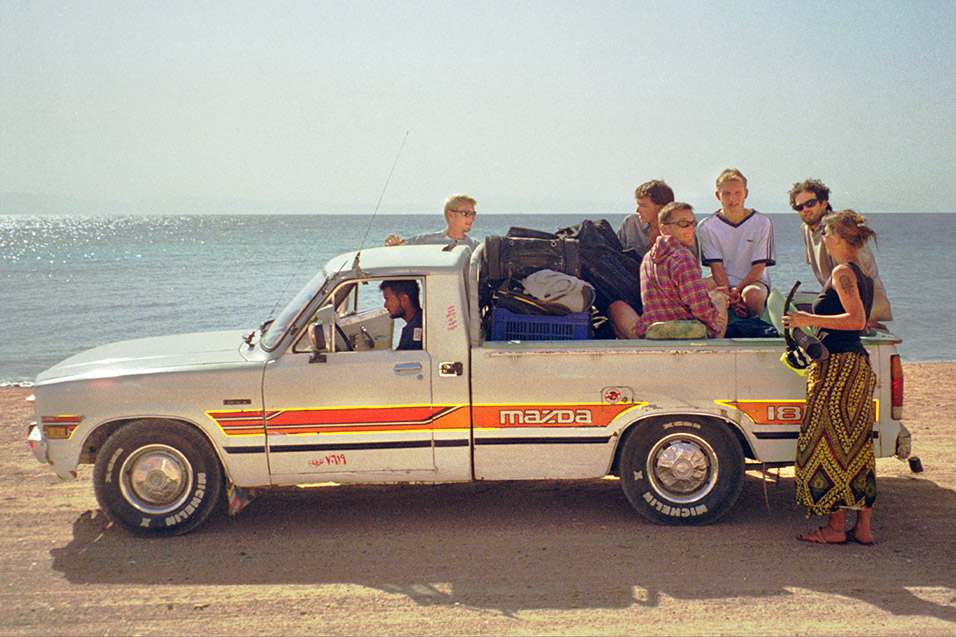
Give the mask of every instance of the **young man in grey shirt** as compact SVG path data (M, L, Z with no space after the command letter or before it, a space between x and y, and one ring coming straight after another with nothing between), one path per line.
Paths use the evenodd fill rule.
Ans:
M625 218L618 232L618 238L625 249L634 249L642 259L661 233L658 224L658 215L662 208L676 199L672 190L663 180L652 180L642 184L635 189L636 211Z
M394 234L387 236L385 246L412 245L435 245L460 244L470 246L473 250L479 245L479 241L467 235L473 224L476 214L475 208L476 202L474 198L463 194L456 194L447 199L444 206L444 216L448 227L443 231L420 234L403 240Z

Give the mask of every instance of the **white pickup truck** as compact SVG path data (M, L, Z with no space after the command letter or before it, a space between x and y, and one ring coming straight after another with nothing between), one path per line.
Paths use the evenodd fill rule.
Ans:
M370 249L333 258L274 319L255 331L177 335L115 343L77 354L41 373L35 383L35 418L27 438L35 456L65 479L73 478L80 463L94 464L93 481L99 505L119 527L151 534L178 535L199 525L232 489L325 483L435 482L597 478L616 474L630 503L645 517L663 524L703 524L726 513L740 493L746 462L792 463L805 399L805 380L780 363L784 339L490 341L479 316L478 286L482 276L482 248L419 246ZM902 373L893 335L863 338L878 378L873 439L877 457L909 455L910 435L902 425ZM401 329L382 307L381 281L410 278L420 284L425 348L399 351L394 345Z

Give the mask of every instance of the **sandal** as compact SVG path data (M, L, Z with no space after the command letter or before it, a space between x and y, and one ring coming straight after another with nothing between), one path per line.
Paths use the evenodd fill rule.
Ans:
M846 536L841 540L828 540L824 533L824 529L829 528L824 526L812 531L797 535L798 540L806 542L824 544L845 544L847 540Z

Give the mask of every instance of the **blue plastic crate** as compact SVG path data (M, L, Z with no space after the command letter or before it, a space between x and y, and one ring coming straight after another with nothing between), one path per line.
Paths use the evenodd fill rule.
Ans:
M545 316L517 314L502 308L492 308L492 324L490 340L495 341L517 340L522 341L571 340L584 340L590 337L591 317L589 312L577 312L562 316Z

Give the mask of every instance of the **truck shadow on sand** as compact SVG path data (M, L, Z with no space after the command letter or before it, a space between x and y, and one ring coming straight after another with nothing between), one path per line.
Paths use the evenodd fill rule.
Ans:
M65 547L52 549L53 568L76 584L201 585L300 585L353 584L407 596L420 605L461 605L509 614L529 609L625 608L633 605L656 606L664 595L680 600L789 596L797 588L856 599L900 616L929 616L956 624L956 569L954 563L956 493L923 478L901 477L882 479L874 525L878 545L819 546L794 541L795 534L820 523L820 519L808 520L794 502L792 477L768 485L769 512L760 475L748 473L740 500L723 520L706 527L661 527L645 521L627 505L616 480L435 485L344 486L306 489L283 489L265 492L235 519L219 513L190 535L165 539L138 538L108 524L100 512L85 512L74 523L74 539ZM927 589L945 589L942 600L930 600L920 596Z

